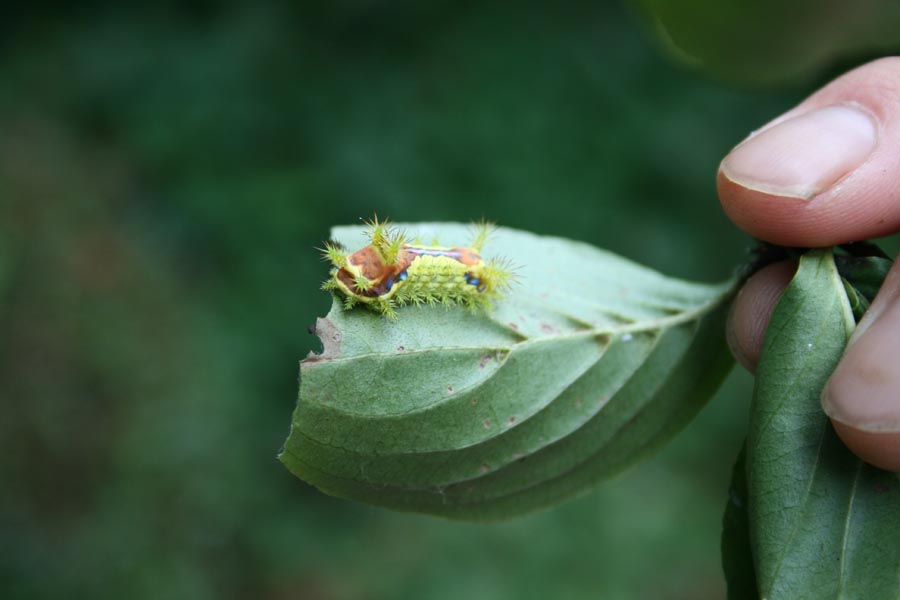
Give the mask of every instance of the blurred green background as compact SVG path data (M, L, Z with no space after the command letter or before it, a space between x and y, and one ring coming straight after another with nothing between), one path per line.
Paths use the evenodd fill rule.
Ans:
M257 598L280 599L602 598L711 599L723 596L717 542L729 471L743 436L750 379L738 371L692 425L658 456L574 502L526 518L485 526L393 513L327 497L292 477L274 458L288 430L297 388L297 361L319 344L306 330L331 304L318 287L328 271L315 250L333 225L379 214L406 221L494 219L503 225L588 241L675 276L708 281L725 279L744 258L750 240L728 223L715 200L714 175L719 159L751 130L793 104L814 82L779 93L732 88L671 62L643 20L620 2L529 2L411 1L117 3L90 1L0 8L0 482L0 595L5 598Z

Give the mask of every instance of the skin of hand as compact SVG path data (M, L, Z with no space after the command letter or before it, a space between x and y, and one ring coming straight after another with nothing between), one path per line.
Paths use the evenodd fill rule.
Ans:
M845 74L820 89L796 107L751 134L723 159L717 177L718 194L725 212L741 228L756 238L785 246L824 247L900 232L900 56L873 61ZM851 339L847 350L822 393L822 405L839 435L851 450L871 464L892 471L900 471L900 263L898 259ZM753 373L760 354L764 332L775 304L796 270L796 264L781 262L762 268L747 281L732 305L727 337L733 353L741 364Z

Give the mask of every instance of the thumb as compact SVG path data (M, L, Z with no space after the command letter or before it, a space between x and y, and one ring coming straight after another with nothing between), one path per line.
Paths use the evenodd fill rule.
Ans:
M753 134L733 150L721 163L718 178L719 196L725 211L736 224L753 236L778 244L790 246L820 247L885 235L900 230L900 92L900 58L885 58L862 66L840 77L815 93L795 108Z
M877 296L859 324L840 363L832 375L822 394L823 409L831 418L837 432L852 451L868 462L887 470L900 471L900 273L900 261L896 261Z

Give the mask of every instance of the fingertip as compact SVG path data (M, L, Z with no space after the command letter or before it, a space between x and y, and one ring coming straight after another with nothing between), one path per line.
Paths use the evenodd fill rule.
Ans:
M897 357L900 353L900 336L896 335L900 327L900 263L895 262L874 301L857 327L841 360L823 390L821 398L823 410L831 419L836 431L848 448L867 462L885 470L900 471L900 373L897 369Z
M765 332L776 303L796 271L796 263L792 261L781 261L762 268L748 279L735 299L730 311L726 333L729 346L737 361L750 372L754 373L762 348Z
M835 234L823 219L819 211L809 209L809 201L798 197L774 194L763 190L750 188L730 178L726 171L721 166L717 176L717 189L720 202L724 211L737 226L754 237L774 244L791 247L822 247L838 243L834 240Z
M861 430L832 418L832 423L837 434L849 449L863 460L876 467L893 472L900 471L900 432L874 432Z

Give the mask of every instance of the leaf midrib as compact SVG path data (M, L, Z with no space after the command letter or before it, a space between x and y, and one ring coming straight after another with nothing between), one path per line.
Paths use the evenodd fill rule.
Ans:
M813 466L805 489L802 495L802 501L799 507L799 514L794 521L790 534L787 539L779 556L768 587L768 593L761 593L762 598L767 598L777 584L779 575L782 567L793 542L800 528L801 523L808 507L811 490L819 474L818 467L821 456L821 452L827 429L822 422L821 432L817 446L815 462Z
M576 339L605 336L614 337L631 333L639 333L672 328L687 322L697 320L717 307L731 295L733 286L712 297L707 301L690 310L686 310L671 316L609 328L595 328L578 330L570 333L529 338L510 345L460 346L437 346L399 352L371 352L327 359L306 359L300 364L315 364L348 362L359 359L390 355L395 356L408 356L446 351L467 350L484 352L489 350L510 352L515 349L537 344ZM490 318L493 322L502 325L500 321Z
M847 564L847 545L850 537L849 533L853 511L854 501L856 497L856 492L859 480L863 467L863 463L860 459L857 463L853 480L849 495L848 505L842 538L840 561L841 562L839 575L837 595L835 599L840 599L843 594L843 588L845 577L845 571Z

